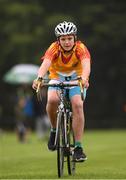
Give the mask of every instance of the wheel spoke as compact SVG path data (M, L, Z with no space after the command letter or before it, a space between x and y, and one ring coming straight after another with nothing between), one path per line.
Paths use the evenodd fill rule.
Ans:
M75 162L73 160L73 154L72 154L75 142L74 136L71 123L72 123L70 118L68 122L69 123L68 127L69 127L68 131L66 132L68 132L67 137L68 137L69 151L70 152L67 158L67 164L68 170L68 174L72 175L75 174L75 170L76 166Z
M57 161L58 173L58 177L61 177L63 175L64 163L64 152L63 147L64 149L64 143L63 145L64 142L63 141L64 137L62 129L63 115L62 113L59 113L57 118L59 119L57 119L59 124L58 125L57 140Z

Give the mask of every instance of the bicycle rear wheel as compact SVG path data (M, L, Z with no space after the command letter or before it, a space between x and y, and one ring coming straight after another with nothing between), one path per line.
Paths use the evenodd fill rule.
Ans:
M67 157L67 162L68 174L70 175L74 175L75 173L76 164L75 163L73 160L73 150L75 145L75 141L74 134L72 128L72 121L71 117L67 117L69 118L67 124L68 122L67 129L68 127L67 133L67 137L69 148L69 155Z
M58 127L57 138L57 165L58 173L58 177L61 177L63 175L64 165L64 147L63 149L64 145L64 131L63 124L63 120L64 116L63 118L63 113L59 112L57 116Z

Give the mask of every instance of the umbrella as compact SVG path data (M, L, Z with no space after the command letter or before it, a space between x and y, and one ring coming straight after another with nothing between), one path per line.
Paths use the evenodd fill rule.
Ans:
M39 66L32 64L18 64L14 66L4 75L4 77L3 78L5 82L12 84L20 84L24 83L31 84L33 80L37 77L37 73L38 73Z

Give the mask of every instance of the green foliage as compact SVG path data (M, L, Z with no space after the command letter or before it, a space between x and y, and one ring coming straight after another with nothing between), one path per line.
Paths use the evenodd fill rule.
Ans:
M31 62L33 59L34 53L34 48L39 39L42 39L44 34L43 33L43 27L41 23L39 25L38 22L42 17L44 12L43 7L40 7L36 2L34 3L25 3L10 1L1 1L1 6L3 17L0 22L3 25L0 33L1 33L1 37L4 36L2 47L3 51L2 56L2 61L4 61L4 65L6 69L6 61L8 60L8 56L9 56L11 61L10 65L12 64L24 62ZM6 51L3 50L6 49Z
M120 2L112 0L111 2L107 1L97 2L99 1L87 1L87 2L79 0L77 2L69 1L65 5L66 1L62 2L55 0L52 5L49 0L45 2L40 0L36 1L28 0L30 1L12 0L0 0L0 13L2 18L0 20L1 30L0 28L1 48L1 60L0 62L4 70L8 69L14 64L24 62L39 63L38 59L39 59L51 42L55 40L54 32L54 28L56 24L64 20L73 21L77 24L79 30L78 36L85 40L90 48L99 47L99 49L96 49L97 52L103 52L108 50L108 40L109 42L109 49L115 48L119 48L123 45L126 28L125 22L126 16L125 10L123 2L124 1ZM100 48L100 44L103 44L103 48ZM8 56L10 60L7 66Z

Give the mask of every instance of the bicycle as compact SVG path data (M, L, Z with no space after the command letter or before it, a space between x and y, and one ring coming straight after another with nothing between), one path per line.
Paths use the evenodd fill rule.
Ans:
M72 110L68 95L69 95L69 87L78 86L78 84L80 85L82 101L84 99L83 94L83 88L81 78L77 78L79 79L75 79L80 83L70 83L72 84L62 82L57 84L55 84L43 83L43 86L50 87L57 87L57 92L60 100L59 103L57 113L57 123L56 130L55 145L54 143L55 148L57 151L57 167L58 177L59 177L63 176L64 168L64 162L67 162L67 166L68 174L71 175L75 174L76 164L74 160L73 159L73 151L75 146L75 142L74 135L72 127ZM37 89L38 97L40 96L40 91L38 90ZM39 87L40 89L40 86Z

